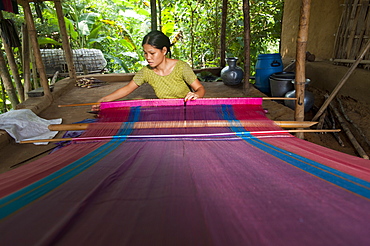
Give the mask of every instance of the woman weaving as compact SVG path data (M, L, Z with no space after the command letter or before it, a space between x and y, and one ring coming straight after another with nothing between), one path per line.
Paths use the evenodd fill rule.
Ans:
M127 85L100 99L98 102L107 102L116 100L124 97L128 95L145 83L147 83L152 86L157 97L161 99L178 98L184 98L185 101L192 100L203 97L205 93L205 89L197 78L190 66L185 62L179 60L166 57L167 54L172 55L170 50L171 44L169 38L163 33L159 31L152 31L144 37L142 44L145 58L149 65L141 69ZM92 108L96 110L98 106Z

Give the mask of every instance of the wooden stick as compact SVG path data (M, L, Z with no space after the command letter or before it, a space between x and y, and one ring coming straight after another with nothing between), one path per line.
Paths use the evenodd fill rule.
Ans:
M339 63L352 63L356 62L356 60L348 59L334 59L333 61L334 63L338 62ZM360 64L370 64L370 60L363 60L358 63Z
M363 138L366 143L370 146L370 142L365 135L361 129L356 123L352 121L346 113L341 101L338 97L336 99L339 105L340 110L345 119L353 126L359 135Z
M368 160L369 158L369 157L358 142L350 130L347 124L340 114L339 112L336 108L331 102L329 105L330 109L334 112L335 115L349 139L356 150L361 157Z
M340 129L310 130L281 130L263 131L241 132L216 133L206 134L186 134L164 135L135 135L113 136L103 136L91 137L69 138L45 139L34 140L20 141L20 143L30 143L49 142L72 141L89 141L108 140L117 139L140 138L178 138L201 137L224 137L231 136L252 135L256 135L279 134L293 133L304 132L308 132L312 133L321 132L339 132Z
M330 112L332 111L328 109L327 108L326 113L327 111L330 119L327 120L327 124L329 128L334 129L336 128L336 124L334 116L332 112ZM334 132L333 135L334 137L340 145L340 146L344 147L345 145L340 135L338 134L340 133Z
M88 103L74 104L62 105L58 105L58 107L67 107L82 106L89 106L96 105L100 105L100 103L98 102L94 102L96 103Z
M62 105L58 105L58 107L68 107L81 106L85 106L98 105L101 103L97 102L92 102L94 103L88 103L72 104ZM297 100L297 98L293 98L277 97L262 97L263 100Z
M215 120L211 121L191 121L159 121L137 122L122 122L121 125L126 125L131 128L136 129L164 128L183 128L187 127L191 128L208 127L244 127L259 126L263 127L263 121L242 120L240 121ZM100 124L98 123L77 123L75 124L52 124L48 126L49 130L54 131L66 131L81 130L85 130L92 124ZM274 121L275 124L283 128L308 128L314 125L318 122L303 121L305 122L287 121ZM105 128L108 125L113 125L117 127L121 123L115 122L107 122L102 124ZM270 125L269 121L266 126Z
M278 97L264 97L261 99L266 100L297 100L297 98L292 98Z

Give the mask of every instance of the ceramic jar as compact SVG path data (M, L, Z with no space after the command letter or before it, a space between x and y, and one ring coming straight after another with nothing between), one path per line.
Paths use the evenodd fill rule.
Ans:
M314 97L313 93L309 92L310 91L305 90L304 94L304 112L307 112L313 107L314 103ZM295 109L295 105L296 101L292 100L284 100L284 104L290 108L293 109ZM294 90L290 91L285 94L285 98L295 98L296 96L296 92L297 91ZM309 78L308 80L307 78L306 81L305 86L307 86L310 82ZM293 85L295 81L293 79L292 81Z
M234 57L230 58L227 58L225 59L228 65L221 70L221 78L224 84L227 85L237 85L241 83L243 79L244 73L242 69L236 65L238 58Z

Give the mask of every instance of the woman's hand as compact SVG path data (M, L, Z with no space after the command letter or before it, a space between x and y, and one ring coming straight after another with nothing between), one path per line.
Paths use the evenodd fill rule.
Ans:
M191 100L196 100L196 99L204 97L205 93L205 90L203 86L197 78L191 85L190 85L194 92L190 92L184 97L185 102Z
M92 111L96 112L99 111L100 111L100 103L102 102L106 102L107 100L106 101L105 97L102 98L97 101L98 104L92 105L91 110Z
M187 101L191 100L195 100L200 97L199 96L197 93L193 92L189 92L185 97L184 100Z
M97 105L92 105L91 110L91 111L96 112L100 111L100 104L95 104Z

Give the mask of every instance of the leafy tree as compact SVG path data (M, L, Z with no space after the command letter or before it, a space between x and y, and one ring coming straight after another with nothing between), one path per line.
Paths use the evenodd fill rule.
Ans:
M94 48L102 51L108 63L107 68L109 73L118 72L136 72L145 64L141 44L143 36L150 31L150 5L148 0L71 0L62 2L65 21L72 49L87 48ZM187 61L195 68L216 67L220 65L220 35L222 0L160 0L160 10L159 27L175 44L172 49L173 57ZM274 53L279 51L283 0L250 0L251 32L251 72L253 73L258 54L265 53ZM34 18L41 48L62 48L62 42L59 32L59 27L53 2L41 2L31 3L33 13L37 13ZM228 7L226 51L226 57L239 57L240 67L244 61L243 52L244 47L243 32L243 13L241 0L228 0ZM21 26L24 21L21 7L20 14L16 15L4 13L4 17L13 19L21 31ZM7 96L0 90L0 103L7 101ZM21 57L17 57L19 65ZM20 75L22 69L20 65Z

